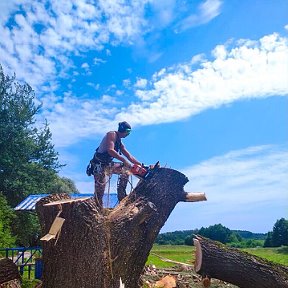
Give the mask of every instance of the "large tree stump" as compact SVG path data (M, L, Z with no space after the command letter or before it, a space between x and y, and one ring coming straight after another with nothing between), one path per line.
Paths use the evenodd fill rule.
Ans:
M159 168L144 181L140 182L134 190L113 209L101 209L93 198L80 201L72 201L56 205L46 206L44 205L53 201L69 199L69 195L57 194L51 195L39 201L36 208L41 224L43 235L48 233L50 227L55 217L61 211L60 217L66 218L60 234L54 239L43 243L43 288L69 287L102 288L119 288L120 277L126 288L134 288L142 286L139 280L148 256L157 235L177 203L181 201L188 202L206 200L204 193L186 193L183 188L188 181L186 176L175 170L164 168Z
M21 286L21 278L17 265L10 259L6 258L4 259L0 259L0 288L20 288Z
M214 278L228 282L242 288L288 288L288 267L277 264L239 250L238 249L230 248L220 243L198 236L194 240L194 244L196 247L196 255L195 268L196 272L204 277Z

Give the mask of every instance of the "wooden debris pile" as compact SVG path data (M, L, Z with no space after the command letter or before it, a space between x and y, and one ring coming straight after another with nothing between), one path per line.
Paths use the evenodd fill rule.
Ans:
M141 277L143 284L143 288L201 288L205 285L201 276L197 275L194 270L190 267L180 265L174 266L176 267L157 269L154 265L150 265L145 267L145 271ZM237 288L237 286L232 285L216 279L212 279L210 287L217 288Z

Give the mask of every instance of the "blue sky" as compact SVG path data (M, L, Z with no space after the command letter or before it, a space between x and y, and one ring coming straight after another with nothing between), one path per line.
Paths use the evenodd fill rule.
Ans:
M184 190L191 192L205 192L209 201L196 203L178 203L161 232L193 229L221 223L229 228L263 232L271 231L276 220L288 216L288 99L288 0L213 0L199 1L163 0L136 0L132 1L118 0L50 0L44 1L12 0L0 2L0 61L6 74L16 74L18 80L28 82L35 91L38 103L42 103L42 109L38 117L38 125L47 119L53 135L53 142L62 162L67 164L60 175L73 179L80 191L84 193L93 192L93 180L85 174L86 166L106 131L117 129L117 122L127 120L133 127L133 131L124 144L136 158L147 164L152 164L159 160L163 166L174 168L184 173L189 179ZM113 178L112 189L116 186Z

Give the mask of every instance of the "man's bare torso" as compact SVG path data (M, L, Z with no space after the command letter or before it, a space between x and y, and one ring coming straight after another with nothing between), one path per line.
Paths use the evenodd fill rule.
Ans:
M99 146L98 152L101 153L107 152L109 148L111 148L112 142L115 146L115 143L117 139L117 132L115 131L111 131L107 133L102 140Z

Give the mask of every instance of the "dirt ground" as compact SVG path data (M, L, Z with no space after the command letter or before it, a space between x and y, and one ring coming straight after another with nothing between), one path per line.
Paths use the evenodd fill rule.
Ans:
M210 286L209 285L209 279L202 279L202 277L194 272L193 269L185 266L176 266L172 268L158 269L152 266L145 267L145 271L142 276L142 280L144 284L143 288L150 288L159 287L168 288L172 287L183 288L201 288L205 287L216 288L236 288L239 287L228 283L226 283L217 279L211 279ZM175 279L176 286L162 286L160 285L158 287L156 282L169 275Z

